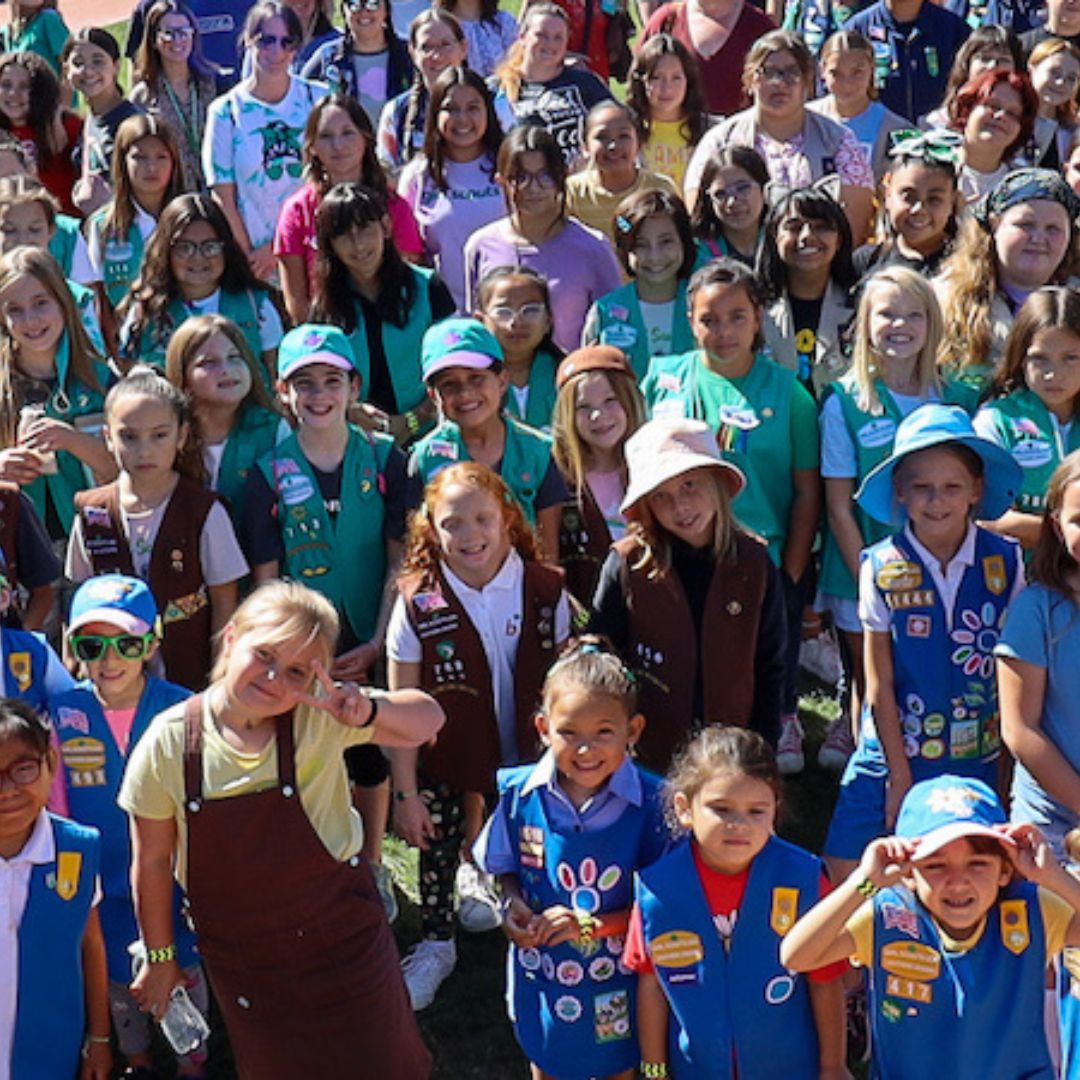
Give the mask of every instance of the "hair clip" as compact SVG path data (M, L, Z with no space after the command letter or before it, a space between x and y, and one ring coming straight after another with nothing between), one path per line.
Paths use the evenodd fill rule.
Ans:
M629 219L625 216L620 214L615 217L614 222L620 232L626 234L631 232L633 226Z

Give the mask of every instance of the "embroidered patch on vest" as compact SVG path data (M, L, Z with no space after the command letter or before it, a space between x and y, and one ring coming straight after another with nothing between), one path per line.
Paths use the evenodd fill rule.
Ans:
M885 601L888 607L894 610L915 607L930 607L934 601L934 590L928 590L910 589L912 590L886 592Z
M429 614L435 611L446 609L451 605L440 592L419 592L414 595L413 600L414 607L419 614Z
M16 681L20 692L24 692L30 687L32 679L31 655L27 651L11 652L8 659L9 672Z
M1030 943L1030 932L1027 903L1023 899L1003 900L1000 905L1000 922L1002 941L1006 949L1015 955L1019 955L1024 952Z
M704 952L701 940L698 934L688 931L673 930L660 935L649 942L649 951L654 965L667 968L680 968L698 964L704 959Z
M594 999L594 1023L597 1043L605 1043L629 1038L631 1033L629 997L627 990L620 990L598 995Z
M931 634L931 620L929 616L923 615L909 615L906 624L906 635L913 638L928 639Z
M452 441L441 439L432 439L428 445L428 452L433 457L440 457L445 458L451 461L457 461L459 456L459 450L457 445Z
M77 894L82 860L82 853L77 851L64 851L58 853L55 890L58 896L65 901L71 900Z
M896 929L917 941L920 936L917 914L902 905L887 903L882 903L880 909L884 930Z
M918 564L907 560L896 560L885 563L878 568L876 575L876 583L879 588L886 591L907 591L920 589L923 581L922 571Z
M1008 583L1005 562L1002 555L991 555L983 558L983 572L985 585L989 591L995 595L1001 595L1005 592Z
M85 711L60 706L57 710L57 729L62 730L68 728L75 730L85 735L89 735L90 727L89 719Z
M68 781L71 786L80 788L102 786L106 781L105 773L106 755L105 744L100 740L84 736L66 740L60 744L61 755L65 766L68 770Z
M886 981L886 992L891 995L924 1004L930 1004L933 996L932 987L926 983L890 975Z
M781 937L785 936L794 924L796 918L799 890L794 888L777 887L772 890L772 903L770 917L770 927Z
M935 949L917 942L890 942L882 947L879 963L882 968L891 974L906 979L924 981L933 981L939 977L941 965L940 953Z
M205 584L194 593L169 601L162 615L162 619L165 624L181 621L191 618L208 604L208 596Z
M87 506L83 508L83 516L87 525L108 528L111 524L108 508L96 506Z
M890 418L884 417L871 420L858 429L856 437L861 446L870 449L887 445L893 441L896 429L896 423Z
M544 831L538 827L525 825L519 831L519 858L523 866L541 869L544 864Z

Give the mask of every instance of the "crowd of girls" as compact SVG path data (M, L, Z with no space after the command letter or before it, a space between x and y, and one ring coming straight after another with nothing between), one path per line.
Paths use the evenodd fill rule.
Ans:
M642 6L647 28L627 65L622 4L536 0L513 17L491 0L258 0L213 13L199 0L141 0L126 48L100 27L69 32L51 0L17 0L0 55L0 879L14 881L12 917L0 925L0 1076L145 1074L164 1065L153 1022L186 1005L220 1032L174 1049L179 1075L206 1076L229 1054L242 1076L426 1077L447 1051L413 1014L452 1001L462 933L505 932L508 1019L534 1079L789 1075L841 1080L870 1053L880 1075L1065 1076L1080 1073L1076 977L1057 955L1079 945L1080 753L1074 672L1080 653L1080 44L1061 0L1027 34L916 0L877 0L841 24L793 1L786 12L719 0ZM810 768L814 785L839 785L820 856L786 840L815 830L783 816L789 776ZM394 942L401 888L382 843L390 830L418 852L419 919ZM807 685L836 696L837 717L825 728L799 707ZM933 42L912 50L894 19Z

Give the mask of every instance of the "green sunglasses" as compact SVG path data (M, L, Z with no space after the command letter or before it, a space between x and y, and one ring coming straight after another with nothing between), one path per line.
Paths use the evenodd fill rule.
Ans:
M110 646L122 660L140 660L145 658L156 640L156 636L152 631L143 635L128 634L108 635L90 634L73 636L70 643L74 654L78 660L85 662L94 662L103 658Z

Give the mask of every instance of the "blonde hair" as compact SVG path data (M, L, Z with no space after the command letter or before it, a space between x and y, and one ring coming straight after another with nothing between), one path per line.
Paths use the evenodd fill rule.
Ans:
M1056 55L1065 53L1080 65L1080 52L1074 44L1061 38L1051 37L1040 42L1032 48L1027 61L1027 69L1030 77L1038 65ZM1056 108L1055 118L1059 124L1072 125L1076 123L1080 109L1075 94L1069 100Z
M339 618L333 605L325 596L296 582L276 580L259 587L244 600L233 614L228 624L237 637L258 631L262 631L261 642L266 645L299 642L302 648L318 643L322 655L319 659L328 667L334 655L340 628ZM212 683L221 680L227 671L228 661L225 649L219 649L210 675Z
M670 534L655 518L649 507L647 494L637 502L633 510L634 519L629 525L628 534L636 540L642 549L640 557L631 569L645 571L649 578L660 578L670 571L672 555ZM711 547L715 558L719 561L733 560L735 553L735 538L738 527L731 510L731 499L724 469L702 466L689 472L707 471L710 479L709 488L713 498L715 512Z
M856 402L859 409L875 416L882 415L884 408L878 393L877 380L882 377L882 361L874 351L871 343L870 322L875 292L882 286L893 286L916 297L926 314L926 339L916 362L917 394L925 398L931 390L941 391L937 357L943 334L943 317L935 295L926 280L912 269L900 266L882 268L871 276L864 287L855 317L851 372L858 393Z
M996 220L987 228L970 216L963 224L954 250L943 266L941 276L949 285L948 299L943 305L944 334L939 359L943 367L959 369L987 364L992 358L993 332L990 313L993 299L998 287L999 262L993 236ZM1076 264L1080 241L1080 232L1070 221L1070 241L1065 256L1048 284L1064 282Z
M94 391L105 392L94 369L94 362L99 359L84 327L62 271L55 258L45 249L21 246L0 257L0 293L20 277L29 276L37 280L53 297L60 308L70 351L69 381L73 378ZM18 372L18 348L4 320L0 317L0 447L9 447L15 444L20 403L16 399L15 378Z
M534 0L525 5L519 16L518 37L510 46L503 62L495 71L496 78L508 101L513 105L517 104L524 79L524 36L531 23L542 18L553 17L562 20L569 33L570 25L566 12L550 0Z
M644 401L635 377L610 370L589 369L569 379L559 390L555 405L552 430L553 442L552 452L558 468L571 487L580 508L586 480L588 449L578 432L576 424L577 390L587 376L597 374L607 377L609 384L627 419L627 427L619 445L621 455L627 439L644 423L645 415ZM625 461L622 470L625 482Z

